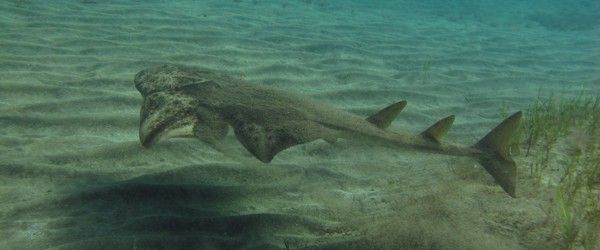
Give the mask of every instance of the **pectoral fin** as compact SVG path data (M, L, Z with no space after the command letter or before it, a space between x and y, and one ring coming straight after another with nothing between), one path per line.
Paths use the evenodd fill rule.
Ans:
M275 155L285 149L298 144L304 143L283 130L270 129L254 123L237 123L233 127L236 137L245 148L258 159L263 162L268 163L272 160Z
M310 142L322 138L328 141L332 141L339 136L337 131L325 127L316 123L309 121L292 121L284 123L280 123L277 127L269 127L254 123L237 121L232 126L236 137L245 148L258 159L263 162L268 163L273 159L275 155L284 150L293 146Z

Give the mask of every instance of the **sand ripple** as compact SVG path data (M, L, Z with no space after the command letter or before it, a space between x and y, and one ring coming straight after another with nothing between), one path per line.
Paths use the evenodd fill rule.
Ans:
M545 216L532 202L508 199L474 162L342 141L333 146L320 141L281 152L270 166L251 159L240 163L194 140L171 140L146 151L139 146L137 126L141 98L131 82L134 74L145 67L166 63L195 65L222 71L247 80L305 94L365 116L397 100L408 100L408 106L393 126L417 132L450 113L458 116L448 140L472 144L500 120L501 109L522 110L537 96L552 93L563 95L599 91L600 41L597 24L560 26L561 21L594 20L594 12L580 17L540 12L518 0L509 6L522 10L516 14L502 6L473 5L471 9L451 3L445 9L430 1L385 2L381 1L199 1L6 1L0 5L0 179L0 248L5 249L136 249L159 248L218 249L229 248L278 249L317 248L340 249L392 249L396 247L457 249L538 248L529 229L542 224ZM227 139L235 155L247 155L231 135Z

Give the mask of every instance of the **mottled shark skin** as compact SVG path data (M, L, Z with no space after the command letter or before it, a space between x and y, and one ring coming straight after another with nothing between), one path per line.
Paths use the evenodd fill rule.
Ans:
M412 134L387 128L406 104L405 100L395 103L367 118L343 111L318 101L291 93L256 84L247 83L241 80L201 68L178 65L164 65L140 71L135 77L134 84L144 99L140 114L139 136L142 145L147 148L162 140L174 137L195 137L220 150L220 141L227 135L229 127L232 128L238 141L253 155L262 162L269 163L277 153L290 147L320 139L333 143L337 138L356 139L364 139L399 148L406 148L442 154L472 157L479 161L509 195L515 198L516 184L516 163L512 160L508 147L513 133L518 127L522 114L518 112L509 117L478 142L471 146L442 142L443 137L451 126L455 116L449 116L439 121L420 134Z

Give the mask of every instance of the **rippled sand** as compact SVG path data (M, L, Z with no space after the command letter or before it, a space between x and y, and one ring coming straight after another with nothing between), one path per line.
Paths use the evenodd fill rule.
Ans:
M164 63L176 63L207 67L248 80L308 95L365 116L393 102L405 99L409 105L392 126L417 132L450 113L458 116L447 140L472 144L500 121L502 110L509 112L526 108L540 94L574 95L582 91L598 91L600 58L598 26L552 27L554 16L523 12L510 19L494 19L455 10L444 16L445 10L419 4L372 6L329 1L205 1L201 3L160 1L85 1L3 1L0 10L0 249L131 249L164 248L168 249L277 248L377 249L398 247L436 249L506 249L533 248L545 244L540 237L552 229L547 226L542 201L531 198L512 199L501 190L478 164L468 159L410 152L344 141L332 145L316 142L285 150L268 166L248 157L243 163L227 157L195 140L177 139L164 142L147 151L139 146L137 126L141 97L132 84L134 74L143 68ZM228 136L232 150L244 152L232 135Z

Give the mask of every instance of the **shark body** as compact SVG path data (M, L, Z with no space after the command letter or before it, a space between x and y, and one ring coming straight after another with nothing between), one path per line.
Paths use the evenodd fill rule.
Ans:
M205 69L178 65L163 65L157 67L145 69L136 74L134 81L136 87L144 99L140 114L140 124L139 133L141 144L145 147L149 147L158 142L173 137L195 137L219 150L220 141L227 135L229 127L233 128L236 138L250 153L262 162L268 163L280 152L290 147L320 139L333 143L337 138L358 139L365 139L396 147L413 149L441 154L472 157L479 161L509 195L515 198L516 180L516 166L507 148L513 133L518 127L522 114L518 111L506 119L478 142L471 146L442 142L443 137L454 122L454 116L445 117L418 135L387 128L397 115L406 106L406 101L397 102L366 118L341 110L312 99L264 86L253 84Z

